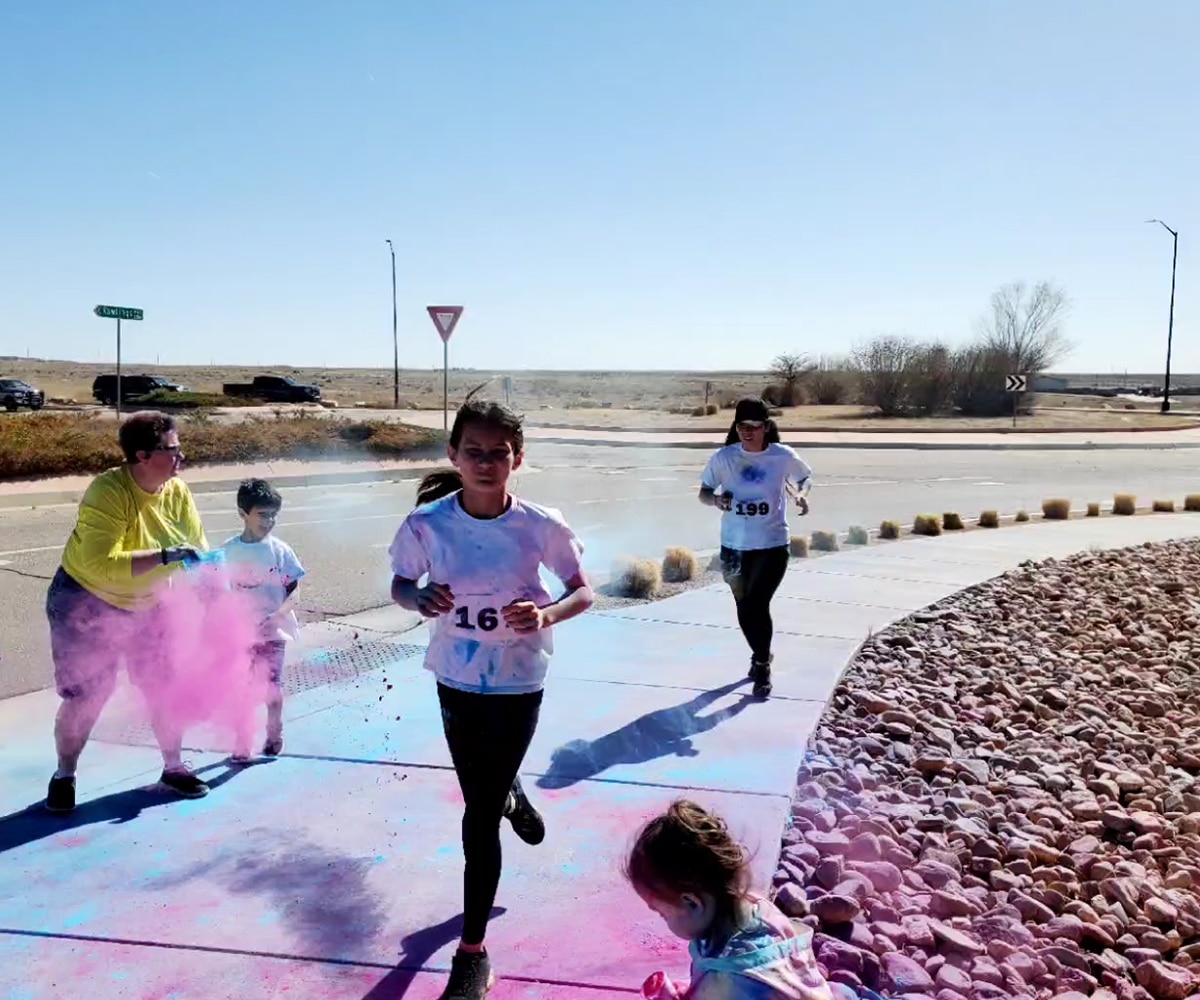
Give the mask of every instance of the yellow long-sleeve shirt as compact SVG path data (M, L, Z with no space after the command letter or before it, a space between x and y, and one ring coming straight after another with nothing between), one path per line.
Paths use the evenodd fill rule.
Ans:
M149 493L139 487L126 465L103 472L91 482L81 502L77 524L64 549L62 568L83 587L112 606L127 610L143 610L155 605L154 591L177 566L159 567L136 578L132 574L132 553L185 544L207 550L207 542L193 496L185 483L177 478L168 481L158 493Z

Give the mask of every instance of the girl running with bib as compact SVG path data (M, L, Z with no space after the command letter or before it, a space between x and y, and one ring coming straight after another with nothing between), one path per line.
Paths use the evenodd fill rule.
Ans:
M587 611L594 597L581 564L583 545L558 512L523 500L508 493L508 478L524 459L522 419L500 404L472 400L458 411L450 435L448 454L457 471L428 475L418 490L418 504L401 525L390 548L394 601L431 619L431 635L424 666L435 674L445 735L465 804L461 831L465 858L463 934L442 1000L477 1000L485 995L493 980L484 940L501 873L500 821L506 817L521 840L536 845L545 837L544 821L525 794L517 775L536 727L552 645L551 627ZM540 577L543 566L562 582L565 592L555 601Z
M720 557L724 578L731 589L736 603L739 624L752 652L750 673L756 697L770 695L771 644L774 630L769 605L785 574L789 558L790 531L787 518L788 482L797 484L797 503L800 514L808 512L807 496L812 470L792 449L779 443L779 431L762 399L749 396L739 400L725 446L712 455L702 475L699 500L722 511Z
M724 821L693 802L681 799L642 828L626 864L626 875L643 902L663 919L672 933L690 942L691 978L688 984L674 984L662 973L654 973L643 986L643 997L655 1000L832 1000L831 989L820 974L812 948L812 930L803 924L795 926L772 902L750 891L747 851L729 835Z

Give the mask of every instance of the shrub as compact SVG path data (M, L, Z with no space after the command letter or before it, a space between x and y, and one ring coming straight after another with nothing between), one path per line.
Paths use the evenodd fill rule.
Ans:
M705 407L705 415L712 416L718 414L721 408L715 403L709 402Z
M1097 502L1089 502L1087 505L1086 516L1090 518L1100 517L1101 512L1101 505Z
M1030 517L1027 511L1023 509L1019 509L1014 516L1014 521L1017 523L1026 523L1030 521Z
M1153 512L1160 513L1171 513L1175 512L1175 504L1174 500L1168 499L1158 499L1153 501L1152 508Z
M811 548L815 551L824 551L829 552L838 551L839 547L837 532L813 531L811 537Z
M1136 514L1136 496L1131 494L1115 494L1113 501L1112 513L1115 515L1128 516Z
M766 400L776 405L789 406L800 404L802 398L801 383L817 366L807 355L791 353L783 353L773 359L770 369L771 376L775 381L780 392L776 400Z
M959 514L955 512L945 512L942 518L942 525L945 530L964 530L964 524Z
M865 545L869 544L869 533L864 527L858 526L853 526L848 529L847 538L847 543L851 545Z
M809 553L809 540L804 536L794 535L790 537L789 548L790 554L792 558L806 558Z
M954 389L954 373L953 356L946 346L936 343L917 345L909 361L908 380L909 407L920 415L932 415L945 412L951 408Z
M685 547L669 547L664 554L661 570L662 579L666 582L673 583L680 583L690 581L697 575L698 561L693 551Z
M1184 502L1184 510L1190 512L1200 512L1200 494L1190 494L1185 497Z
M836 359L821 358L818 369L809 376L808 385L812 400L821 405L837 405L846 402L850 395L851 381L846 362Z
M698 406L694 407L689 411L689 415L695 417L702 417L706 415L706 408L703 404Z
M643 599L653 598L661 591L662 575L659 565L652 560L627 558L621 560L614 566L611 583L613 591L619 596L628 598Z
M912 529L913 535L936 536L941 535L942 531L942 521L937 515L923 514L914 518Z
M895 540L899 538L901 533L901 527L899 523L893 520L885 520L880 524L879 535L880 538L886 540Z
M980 513L978 521L979 528L998 528L1000 525L1000 520L998 512L994 510L986 510Z
M1069 519L1071 510L1071 501L1068 499L1056 498L1054 499L1047 499L1042 502L1042 512L1044 519L1051 520L1065 520Z
M851 358L851 364L859 383L859 392L863 402L878 409L881 416L893 416L905 413L909 404L909 382L916 346L906 338L883 335L855 349Z

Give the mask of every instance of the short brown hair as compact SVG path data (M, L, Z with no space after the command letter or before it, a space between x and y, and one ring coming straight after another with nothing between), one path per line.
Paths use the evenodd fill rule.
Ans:
M138 452L152 452L159 447L162 437L166 434L177 430L177 424L174 416L156 411L139 411L126 418L120 426L118 436L120 447L127 461L131 464L139 463Z
M686 893L711 895L721 908L731 907L748 890L750 878L748 853L745 848L731 837L724 820L692 801L680 798L672 803L666 813L651 820L642 828L625 866L625 874L632 884L653 896L668 901L676 899Z

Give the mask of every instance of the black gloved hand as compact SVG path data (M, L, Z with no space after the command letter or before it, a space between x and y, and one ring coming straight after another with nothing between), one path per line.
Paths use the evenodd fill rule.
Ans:
M185 545L163 548L162 553L162 561L164 565L170 565L176 563L193 564L200 561L199 553L194 547Z

